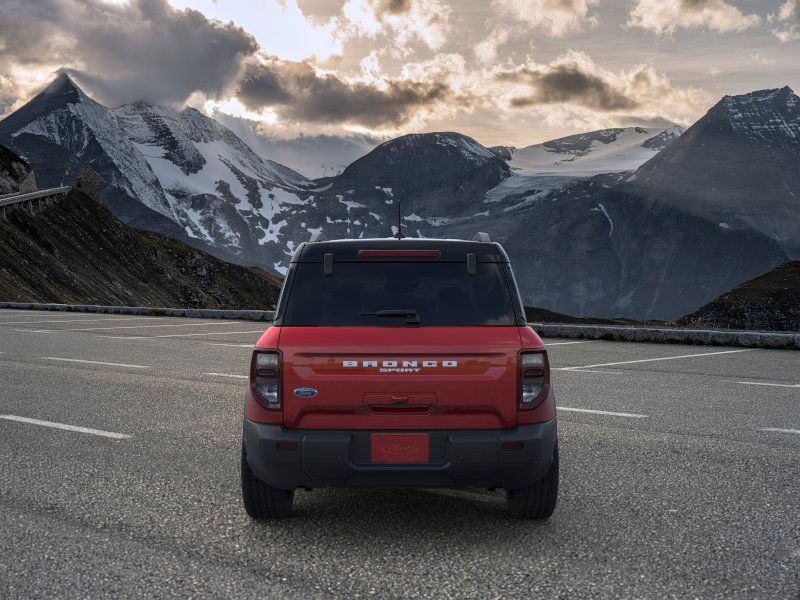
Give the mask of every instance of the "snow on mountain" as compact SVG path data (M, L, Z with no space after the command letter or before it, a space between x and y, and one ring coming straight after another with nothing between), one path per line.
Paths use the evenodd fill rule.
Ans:
M600 130L561 138L519 149L509 146L499 146L490 149L493 153L507 161L511 168L512 176L504 180L496 187L488 191L485 198L486 204L503 206L505 210L538 200L550 193L578 180L600 174L618 173L634 170L675 141L684 130L678 125L663 129L652 129L636 127Z
M519 149L507 149L511 155L509 164L513 172L519 175L530 176L545 175L571 177L584 177L605 173L623 172L635 169L661 151L683 133L683 128L676 125L668 128L658 129L635 127L608 129L574 135Z
M73 179L84 163L89 163L100 176L104 184L101 195L120 218L134 224L184 238L226 257L249 263L260 263L265 256L264 243L278 243L284 212L305 202L306 192L315 183L288 167L262 158L227 128L191 107L179 111L140 102L110 109L92 100L65 74L61 74L54 82L19 110L0 123L0 139L26 156L36 171L44 175L41 185L56 184ZM173 223L165 225L164 220L135 207L137 202Z
M782 88L759 91L737 96L725 96L716 108L719 113L724 113L733 130L756 140L771 142L782 138L796 145L800 139L800 98L787 86Z
M32 137L46 140L55 145L63 147L78 157L88 156L93 152L95 144L104 149L117 171L111 183L151 209L164 215L170 215L171 211L157 180L144 159L118 125L114 112L91 99L71 81L68 75L62 73L44 90L27 104L34 110L26 111L24 107L2 122L2 132L14 142L18 138ZM9 130L24 119L22 126ZM32 117L25 120L26 112Z
M381 143L381 140L368 135L303 135L293 138L282 138L260 132L252 121L218 112L213 115L215 119L231 130L257 153L261 156L268 157L312 179L331 177L341 174L348 165L365 155Z

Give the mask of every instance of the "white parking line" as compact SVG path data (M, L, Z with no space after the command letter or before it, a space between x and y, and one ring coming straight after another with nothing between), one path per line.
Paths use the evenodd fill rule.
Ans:
M50 357L42 356L44 357L39 357L40 359L57 361L99 365L143 369L150 369L150 366L140 365L136 365L121 363L104 362L80 359L76 359L55 357Z
M546 347L556 346L569 345L579 344L594 343L599 340L586 340L584 341L579 341L563 342L551 343L545 342Z
M648 415L631 413L606 411L590 409L586 409L570 407L557 406L557 411L566 411L593 414L613 416L632 418L647 418Z
M596 373L618 375L624 375L623 371L606 371L602 370L582 369L558 368L553 370L561 370L573 373Z
M70 425L17 416L13 415L0 415L0 419L25 423L43 426L70 431L83 433L116 439L127 439L132 437L131 435L112 432Z
M205 342L205 345L220 346L230 347L234 347L253 348L253 344L245 344L227 343L223 343Z
M221 332L211 332L184 334L157 335L153 336L146 336L150 339L157 338L189 337L193 336L212 335L231 335L242 334L259 333L263 334L265 330L261 329L259 330L243 331Z
M737 381L738 384L746 385L765 386L777 387L794 388L800 388L800 384L786 384L780 383L758 382L753 382Z
M589 365L557 368L553 370L572 371L600 367L642 363L662 361L690 358L721 355L736 353L750 352L755 349L742 349L738 350L722 351L717 352L699 353L687 355L672 356L625 361L593 364Z
M223 373L207 372L209 373L204 373L205 375L221 377L233 378L248 379L249 377L248 375L244 375L230 374Z
M796 429L772 428L760 428L759 431L768 432L788 433L791 434L800 435L800 430Z

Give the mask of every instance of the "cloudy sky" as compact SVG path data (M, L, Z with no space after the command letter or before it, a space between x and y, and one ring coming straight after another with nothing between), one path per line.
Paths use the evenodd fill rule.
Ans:
M137 100L180 106L187 103L211 114L217 111L257 121L263 131L276 135L363 133L385 136L417 131L458 130L487 145L510 144L521 146L572 133L611 126L691 123L723 95L787 85L800 92L800 0L1 0L0 5L0 116L18 108L61 69L67 70L89 94L110 106Z

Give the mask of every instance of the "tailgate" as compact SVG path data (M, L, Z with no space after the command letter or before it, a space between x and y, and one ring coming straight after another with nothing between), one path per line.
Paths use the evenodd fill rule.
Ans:
M517 363L520 339L517 327L283 327L279 344L283 355L283 385L284 425L291 428L336 429L491 429L513 427L516 423L516 408L518 396Z

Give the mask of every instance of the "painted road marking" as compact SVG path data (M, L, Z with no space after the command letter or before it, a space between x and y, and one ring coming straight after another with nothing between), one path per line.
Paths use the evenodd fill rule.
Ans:
M127 439L132 437L131 435L112 432L70 425L11 415L0 415L0 419L37 425L77 432L106 437L114 439Z
M557 411L566 411L593 414L613 416L632 418L647 418L648 415L631 413L606 411L590 409L586 409L570 407L557 406Z
M758 382L753 382L737 381L738 384L746 385L767 386L775 387L796 388L800 388L800 384L786 384L780 383Z
M177 327L200 326L215 326L236 324L236 322L206 323L202 322L198 323L170 324L125 326L96 327L90 328L65 328L50 330L45 330L52 333L63 332L73 332L71 331L82 332L108 330L130 329L153 328L166 328Z
M258 333L263 334L265 330L261 329L259 330L243 331L221 332L207 332L201 333L181 334L159 335L152 336L148 336L149 339L160 338L187 337L193 336L212 335L230 335L243 334Z
M249 375L243 375L231 374L221 373L207 372L209 373L204 373L205 375L221 377L234 378L249 379Z
M205 342L205 345L220 346L230 347L234 347L253 348L253 344L247 344L225 343L221 343Z
M584 341L577 341L565 342L551 343L545 342L545 347L555 346L570 345L579 344L594 343L599 340L586 340Z
M800 429L772 428L760 428L759 431L768 432L788 433L791 434L800 435Z
M643 359L615 362L594 364L581 366L565 367L558 368L554 370L571 371L600 367L633 364L652 362L690 358L721 355L736 353L750 352L755 349L743 349L739 350L735 350L714 352L664 357Z
M108 366L123 367L127 368L150 369L150 366L140 365L136 365L121 363L104 362L80 359L76 359L55 357L48 357L44 356L39 358L41 359L57 361L99 365Z
M565 368L553 369L556 370L562 370L573 373L596 373L618 375L624 375L623 371L608 371L600 370L584 369L574 370Z

